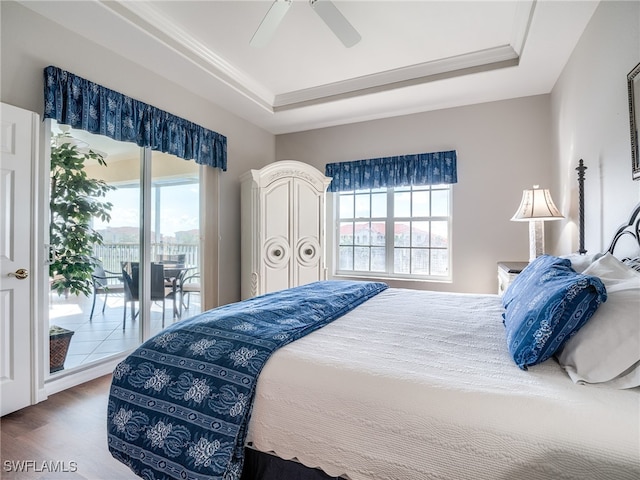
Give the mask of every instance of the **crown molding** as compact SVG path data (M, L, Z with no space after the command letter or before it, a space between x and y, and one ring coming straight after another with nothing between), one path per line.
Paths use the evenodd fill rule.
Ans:
M516 53L521 56L523 52L529 33L533 17L537 2L537 0L521 0L516 5L516 9L515 13L511 39L510 43Z
M150 3L143 2L96 0L104 7L119 16L144 33L187 59L210 75L236 91L267 111L272 112L274 95L265 89L262 85L207 47L164 15L160 14Z
M268 90L256 80L230 63L158 11L151 2L141 2L96 0L104 7L125 20L147 35L190 61L209 75L233 89L269 113L274 113L412 86L474 73L517 66L526 41L531 21L537 0L528 0L519 4L514 19L511 43L491 48L354 78L276 95Z
M483 50L464 54L369 75L277 95L274 102L274 111L282 111L332 101L391 90L459 76L518 65L519 57L510 44Z

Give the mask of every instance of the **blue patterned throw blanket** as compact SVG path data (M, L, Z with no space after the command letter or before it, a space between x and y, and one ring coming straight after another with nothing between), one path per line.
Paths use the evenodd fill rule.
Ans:
M209 480L217 479L234 480L240 478L244 456L244 444L258 375L269 358L277 349L326 325L387 288L387 284L372 282L323 281L269 294L214 309L173 325L144 343L114 369L108 405L108 446L113 456L131 468L137 475L148 480L172 479Z

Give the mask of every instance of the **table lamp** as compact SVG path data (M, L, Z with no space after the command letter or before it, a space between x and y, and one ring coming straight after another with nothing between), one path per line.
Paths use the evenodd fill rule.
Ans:
M544 253L544 220L558 220L565 217L558 210L552 199L548 189L541 189L538 185L534 185L532 189L524 190L521 203L517 211L511 219L511 221L529 221L529 242L530 262Z

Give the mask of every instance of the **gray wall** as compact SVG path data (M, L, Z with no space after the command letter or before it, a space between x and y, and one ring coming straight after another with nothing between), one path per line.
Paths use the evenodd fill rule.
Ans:
M295 159L308 162L323 170L326 163L397 154L456 149L459 155L459 183L454 187L453 224L453 284L397 282L393 285L439 290L470 292L493 292L495 288L495 263L500 260L527 260L528 233L526 224L508 222L519 203L521 190L535 184L547 187L566 220L546 223L546 252L560 255L574 252L578 249L577 180L576 167L580 158L586 162L586 247L591 254L606 249L615 229L626 220L633 207L640 201L640 182L631 180L631 152L626 74L640 61L640 1L601 1L551 94L547 95L452 109L325 129L277 136L276 159Z
M49 65L54 65L182 117L227 136L228 142L228 171L219 173L213 169L205 167L205 203L207 210L206 235L206 250L202 257L208 256L213 261L206 267L208 287L207 296L221 304L237 301L240 297L239 267L240 263L240 233L239 220L240 210L239 175L252 168L258 168L275 160L275 136L203 99L188 92L180 86L167 80L107 49L81 37L14 2L2 1L1 6L1 101L42 114L43 110L43 69Z
M419 282L389 282L395 286L446 291L495 293L497 289L497 262L501 260L528 260L528 227L526 223L509 221L521 201L522 190L536 184L547 187L551 182L550 106L548 95L543 95L366 122L344 126L280 135L276 138L276 155L278 160L293 159L309 163L323 171L327 163L403 154L440 151L455 149L458 154L458 182L453 188L453 229L452 233L453 283Z
M575 252L578 248L578 200L575 168L582 157L587 167L585 186L585 246L589 253L596 253L607 248L615 228L626 221L634 205L640 201L640 181L632 181L629 113L626 75L640 62L640 1L622 2L607 1L600 3L552 92L551 97L555 191L559 192L558 205L568 219L553 225L556 249L562 252Z

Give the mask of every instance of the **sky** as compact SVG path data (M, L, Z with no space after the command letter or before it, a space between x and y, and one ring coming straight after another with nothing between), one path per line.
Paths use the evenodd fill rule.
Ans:
M182 185L165 185L161 186L160 209L160 233L165 236L174 236L176 231L185 231L199 228L199 185L195 183ZM138 186L133 187L121 187L109 192L105 200L114 203L111 212L111 221L107 223L94 219L94 229L101 230L110 227L139 227L140 221L139 197L140 193ZM155 213L152 211L152 230L155 231ZM152 200L151 204L155 206L155 187L152 191Z

